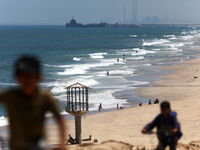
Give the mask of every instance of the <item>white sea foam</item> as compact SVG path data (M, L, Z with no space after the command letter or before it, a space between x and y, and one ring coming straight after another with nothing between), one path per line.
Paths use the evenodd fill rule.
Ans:
M8 118L3 116L1 116L0 119L0 126L4 126L8 125Z
M169 40L163 39L157 39L146 41L143 39L143 43L142 46L147 46L158 45L162 45L160 44L171 42Z
M184 46L186 44L184 43L169 43L171 44L167 44L163 45L168 48L166 49L177 51L181 50L179 48Z
M90 68L88 66L80 65L73 65L75 66L71 68L67 68L64 72L59 72L56 74L61 75L69 75L80 74L84 74L88 71L85 71Z
M46 64L42 64L43 66L52 67L59 68L63 68L70 67L70 65L52 65Z
M145 55L149 53L157 53L154 51L149 51L142 49L144 50L141 50L136 53L137 52L132 52L131 55Z
M13 86L19 85L16 83L0 83L0 85L4 85Z
M123 49L120 51L116 51L120 54L124 54L125 53L127 55L131 55L135 56L140 55L145 55L149 53L157 53L154 51L148 51L144 49L136 48L132 48L134 49Z
M165 37L169 39L170 40L174 40L178 38L174 35L163 35L163 37Z
M77 82L78 82L85 85L90 87L98 84L98 82L96 80L92 79L76 78L78 79L71 79L70 81L66 80L59 80L48 84L48 86L53 86L53 89L52 87L51 92L54 94L58 94L65 93L66 91L65 87L66 89L66 87L71 85Z
M128 75L132 75L134 71L133 69L132 71L126 70L110 70L112 71L108 71L110 76L112 77L113 76L117 77L116 76ZM95 76L103 76L101 77L106 76L107 76L107 72L103 71L101 72L97 72L97 75Z
M91 53L93 54L89 54L91 58L96 59L101 59L105 57L102 55L107 55L107 53Z
M145 58L142 56L139 56L135 57L127 58L127 60L140 60Z
M110 73L108 74L113 75L129 75L133 74L133 71L121 70L113 70L108 72Z
M143 49L137 48L133 48L133 50L138 51L145 50Z
M160 49L152 49L156 51L162 50Z
M80 61L82 59L80 58L74 57L73 60L76 61Z
M137 37L137 35L128 35L131 37Z
M92 92L89 96L89 102L93 104L94 105L92 109L91 107L90 110L98 110L98 106L101 102L102 104L103 109L116 108L117 104L119 104L119 106L123 106L123 105L128 102L124 99L118 99L114 98L112 94L116 91L114 90L107 90L105 91L101 91L93 93Z
M80 65L72 65L69 67L63 72L57 72L58 75L72 75L79 74L83 74L87 73L87 70L91 68L100 67L109 66L114 64L115 62L116 64L116 60L114 59L103 59L98 63L82 64L83 65L78 64Z
M174 35L163 35L163 37L172 38L177 37Z
M149 84L149 82L141 81L132 81L132 82L134 86L143 85Z

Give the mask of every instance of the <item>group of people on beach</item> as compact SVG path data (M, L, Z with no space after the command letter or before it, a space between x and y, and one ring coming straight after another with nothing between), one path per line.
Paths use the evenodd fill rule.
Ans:
M158 104L159 102L158 98L154 99L156 100L153 100L153 104L151 99L150 98L148 103L149 105L154 104Z
M42 78L40 62L36 57L32 56L22 56L15 62L14 69L14 76L17 81L19 85L17 88L5 90L0 92L0 100L6 107L8 114L9 121L10 145L10 150L27 150L31 149L36 150L43 150L47 148L41 143L45 138L44 132L45 128L44 127L45 113L49 111L52 112L58 123L60 135L60 139L59 150L65 150L65 144L72 143L70 144L75 144L76 142L70 134L66 143L65 135L66 131L63 119L60 114L58 107L50 92L43 90L39 89L37 85ZM176 150L177 141L181 138L182 134L180 124L177 119L177 114L171 110L170 103L165 101L160 104L160 108L161 112L152 122L148 124L143 128L141 132L145 134L150 132L154 127L157 127L157 134L159 142L157 150L164 150L168 145L170 148L170 150ZM100 102L98 109L100 112L103 108ZM83 139L83 141L91 141L91 134L88 139ZM159 103L159 99L155 99L154 104ZM119 105L117 103L117 109L119 109ZM148 103L151 104L151 99Z
M159 104L159 101L157 97L154 101L153 99L153 104L151 99L149 99L148 105L155 104ZM141 103L140 101L139 106L142 106L142 102Z
M106 75L109 76L110 75L108 69ZM121 59L125 60L125 54L123 54L123 58ZM119 62L119 58L118 57L117 62Z
M69 134L69 138L67 140L65 144L66 144L66 145L70 143L71 144L76 144L76 139L75 139L70 135L72 134ZM92 136L90 135L89 134L89 138L83 139L81 140L84 141L91 141L92 140Z
M120 108L118 103L117 105L117 110L120 109L124 109L126 107L124 106L125 107L120 106Z

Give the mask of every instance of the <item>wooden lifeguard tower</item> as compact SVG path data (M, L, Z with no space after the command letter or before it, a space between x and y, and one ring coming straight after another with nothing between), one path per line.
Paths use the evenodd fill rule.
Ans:
M74 84L70 86L66 87L67 91L67 103L66 112L75 116L75 123L76 139L76 143L79 144L81 143L81 116L89 112L88 95L88 91L89 87L88 87L77 82L77 83Z

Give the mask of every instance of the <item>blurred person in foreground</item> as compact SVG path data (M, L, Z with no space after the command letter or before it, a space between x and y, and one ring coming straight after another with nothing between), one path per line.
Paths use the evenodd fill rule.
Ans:
M165 101L160 104L161 110L161 114L158 115L152 122L148 124L142 129L142 133L146 133L150 131L155 127L157 127L157 135L159 142L158 146L156 150L164 150L168 145L170 148L170 150L176 150L177 141L181 138L182 134L181 130L180 129L180 124L177 119L177 115L175 112L171 111L170 104L169 102Z
M36 57L27 55L19 58L15 63L14 69L15 71L15 78L19 84L19 88L11 89L0 92L0 101L5 105L7 112L9 120L10 138L10 146L11 150L43 150L47 147L43 147L42 144L45 138L44 131L45 133L45 128L44 123L45 119L45 115L48 111L52 112L55 118L58 123L60 134L60 145L59 149L64 149L65 135L65 131L64 122L59 112L57 105L50 92L44 90L40 90L37 85L41 80L41 70L40 61Z

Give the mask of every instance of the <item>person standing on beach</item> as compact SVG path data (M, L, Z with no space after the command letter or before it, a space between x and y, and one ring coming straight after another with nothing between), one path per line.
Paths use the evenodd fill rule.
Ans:
M168 145L170 148L170 150L176 150L177 141L181 138L182 134L181 130L180 129L180 124L177 120L177 115L175 112L171 111L170 104L169 102L163 101L160 106L161 108L161 114L158 115L152 122L148 124L142 129L142 133L146 133L150 131L155 127L157 127L157 135L159 142L159 144L156 150L164 150Z
M15 71L15 77L19 85L20 86L16 88L3 91L0 92L0 101L5 105L7 112L9 120L10 126L9 124L10 136L10 150L43 150L47 148L42 146L41 142L44 142L45 136L44 134L45 130L44 122L45 120L45 115L48 111L52 112L56 120L57 120L60 132L60 145L59 149L64 150L65 138L65 129L64 122L60 114L57 106L55 101L49 91L41 90L36 86L41 80L41 68L39 60L35 57L26 55L19 58L16 62L14 67Z

